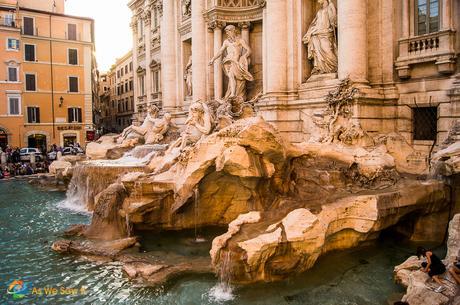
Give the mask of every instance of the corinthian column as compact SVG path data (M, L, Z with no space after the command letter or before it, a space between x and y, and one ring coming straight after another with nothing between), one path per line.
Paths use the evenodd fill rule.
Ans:
M275 95L285 93L287 89L287 8L287 4L285 0L271 0L266 2L266 11L264 23L264 31L266 31L266 38L264 64L266 68L264 71L264 76L266 80L265 84L264 93L268 95Z
M223 78L222 59L219 59L214 62L214 99L218 99L222 98L223 94ZM222 29L225 25L225 23L219 21L215 21L210 24L210 26L213 30L214 41L213 46L214 44L214 52L213 56L218 53L218 52L222 46L223 42Z
M162 103L165 110L171 110L176 107L177 98L176 81L177 83L176 74L176 60L175 27L174 1L168 0L163 0L163 4L162 7L163 13L161 21L161 69Z
M340 79L346 78L348 75L352 81L360 83L367 83L367 72L368 68L367 57L367 0L340 0L338 3L338 75Z
M206 48L206 31L207 33L206 25L203 14L205 7L205 0L192 0L192 55L192 82L193 100L200 99L204 101L206 100L206 71L207 67Z
M150 10L144 13L144 17L145 47L145 62L146 62L145 66L146 72L145 81L146 85L145 88L146 98L146 102L149 103L151 102L152 84L150 67L151 57L151 15Z
M250 24L251 26L250 22L242 22L237 25L241 28L241 35L242 39L246 41L246 43L250 44L249 38Z

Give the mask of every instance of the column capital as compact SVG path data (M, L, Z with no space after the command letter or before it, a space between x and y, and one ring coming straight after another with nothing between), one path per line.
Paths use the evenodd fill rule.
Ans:
M213 31L216 29L221 29L225 27L226 25L226 23L222 21L214 20L210 21L209 21L207 25L208 29L208 31L212 32Z
M249 30L251 26L251 22L247 21L243 22L239 22L238 24L238 27L242 29L243 30Z

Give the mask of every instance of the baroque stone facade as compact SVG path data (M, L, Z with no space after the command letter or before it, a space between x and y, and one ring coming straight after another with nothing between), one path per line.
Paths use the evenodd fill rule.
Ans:
M136 108L142 113L148 104L154 104L171 113L176 123L185 123L189 106L196 100L224 103L234 106L240 94L226 94L233 85L245 83L243 102L252 101L260 114L269 122L274 124L291 142L318 141L332 129L328 122L340 124L335 131L345 135L336 135L338 139L358 134L376 138L381 134L398 133L416 150L414 162L418 162L444 141L453 122L460 117L459 97L452 93L459 70L456 57L460 49L459 26L460 2L451 0L432 1L429 6L418 0L389 1L383 0L287 0L133 0L128 4L132 11L134 82ZM342 87L344 78L356 89L346 108L346 114L331 120L329 95ZM227 32L228 26L237 32L234 39ZM233 52L238 53L238 57L228 56Z

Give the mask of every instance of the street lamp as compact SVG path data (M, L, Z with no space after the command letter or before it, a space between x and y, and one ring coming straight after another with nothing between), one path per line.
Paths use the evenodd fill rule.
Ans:
M59 100L59 107L62 107L64 100L65 99L61 96Z

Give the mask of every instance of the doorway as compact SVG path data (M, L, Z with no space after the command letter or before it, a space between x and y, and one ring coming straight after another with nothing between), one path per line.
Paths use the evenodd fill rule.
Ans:
M46 152L47 144L46 140L46 136L42 134L33 134L35 135L30 135L28 138L28 147L31 148L37 148L41 150L42 152Z
M64 147L68 147L73 146L76 142L77 144L77 139L76 135L72 135L74 134L70 135L64 135L63 139L64 145Z

